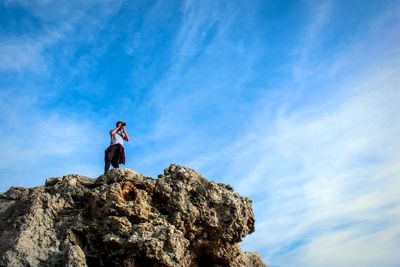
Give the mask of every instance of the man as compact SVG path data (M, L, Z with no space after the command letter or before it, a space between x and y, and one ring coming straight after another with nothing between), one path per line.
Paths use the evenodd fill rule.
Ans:
M119 121L116 124L116 128L110 131L111 140L110 145L105 151L105 161L104 174L106 174L110 167L110 162L114 168L119 168L119 163L125 164L125 157L124 146L123 141L129 141L129 136L127 132L125 127L126 123Z

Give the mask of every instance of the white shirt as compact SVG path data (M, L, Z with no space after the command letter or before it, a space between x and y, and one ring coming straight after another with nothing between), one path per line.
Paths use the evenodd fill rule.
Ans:
M123 137L124 135L123 131L118 131L120 132L117 132L113 135L111 137L110 145L121 144L123 147L123 139L124 141Z

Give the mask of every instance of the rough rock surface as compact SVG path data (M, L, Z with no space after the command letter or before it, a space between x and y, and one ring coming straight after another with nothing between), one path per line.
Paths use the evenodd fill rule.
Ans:
M239 243L243 237L254 231L254 216L250 200L240 196L228 185L210 182L192 169L172 164L156 180L128 169L115 169L95 179L77 175L68 175L61 177L47 179L45 185L33 188L13 187L6 192L0 194L0 266L192 266L265 266L258 254L245 252L240 249Z

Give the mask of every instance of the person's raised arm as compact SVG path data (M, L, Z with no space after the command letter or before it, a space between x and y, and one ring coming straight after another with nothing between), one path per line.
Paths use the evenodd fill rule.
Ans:
M130 139L125 127L126 126L123 126L121 127L124 133L123 138L127 141L131 140Z
M112 136L116 134L115 133L121 129L122 125L121 124L117 124L119 125L114 129L110 131L110 135Z

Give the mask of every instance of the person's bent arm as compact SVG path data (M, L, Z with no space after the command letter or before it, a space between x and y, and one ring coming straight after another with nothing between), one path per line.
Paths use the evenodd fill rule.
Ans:
M123 126L122 125L122 129L124 133L124 134L123 138L127 141L131 140L130 139L125 127Z
M115 129L110 131L110 135L112 136L115 135L115 134L119 129L120 131L121 125L120 125L115 128Z

